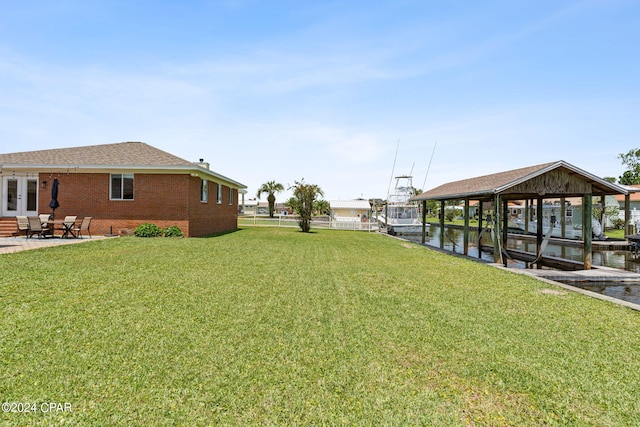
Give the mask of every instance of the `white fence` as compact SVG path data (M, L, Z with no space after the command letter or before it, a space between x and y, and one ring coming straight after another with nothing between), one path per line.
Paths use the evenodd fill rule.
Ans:
M364 222L357 220L332 220L328 217L314 217L311 222L311 229L330 229L373 232L380 230L376 222ZM249 226L263 226L293 228L299 228L298 217L290 215L282 215L271 218L268 216L254 215L246 216L240 215L238 218L238 227Z

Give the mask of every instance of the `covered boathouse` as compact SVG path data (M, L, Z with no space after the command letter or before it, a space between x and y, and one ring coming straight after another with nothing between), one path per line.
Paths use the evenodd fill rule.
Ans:
M468 255L469 237L469 214L471 201L478 204L478 256L481 256L482 246L481 242L484 228L483 221L492 227L493 255L495 263L506 263L506 258L515 255L506 249L509 235L509 205L515 202L533 209L531 213L525 211L525 225L529 218L535 218L532 229L535 229L536 241L536 254L524 259L536 264L539 269L546 264L552 265L551 261L541 255L551 233L544 237L544 231L549 229L548 225L543 224L543 208L545 201L553 200L556 204L562 233L561 237L565 237L567 199L581 199L581 237L583 244L583 260L576 268L590 270L592 263L592 226L593 198L599 196L603 200L606 195L624 195L626 200L625 207L625 218L630 218L627 189L604 180L564 161L552 162L443 184L414 197L410 200L422 202L423 221L426 220L426 200L440 201L440 231L444 230L444 213L446 201L464 201L463 215L464 219L464 254ZM444 233L440 232L440 247L444 248ZM490 211L484 219L482 215L484 211ZM557 221L554 214L552 221Z

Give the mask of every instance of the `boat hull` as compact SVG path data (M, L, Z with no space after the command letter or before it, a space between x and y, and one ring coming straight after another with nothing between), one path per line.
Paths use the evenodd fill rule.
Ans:
M397 224L393 225L389 225L387 228L388 230L388 234L395 235L421 235L423 231L423 227L422 224ZM429 224L425 224L425 231L428 236L429 233Z

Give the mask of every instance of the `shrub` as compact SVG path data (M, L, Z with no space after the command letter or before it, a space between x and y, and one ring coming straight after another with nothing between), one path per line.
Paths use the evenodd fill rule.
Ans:
M446 209L445 212L445 220L449 222L452 222L456 217L460 216L461 212L460 210L456 209Z
M164 235L166 237L183 237L184 235L180 228L177 226L171 226L166 229L165 228Z
M616 218L612 220L611 219L612 224L615 229L624 229L625 222L624 219L620 218Z
M143 223L136 228L134 233L136 237L157 237L162 236L163 232L161 228L154 224L148 223Z

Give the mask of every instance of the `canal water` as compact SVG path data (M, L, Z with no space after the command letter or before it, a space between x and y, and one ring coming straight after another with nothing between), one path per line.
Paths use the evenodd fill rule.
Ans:
M571 285L612 297L635 303L640 305L640 282L570 282ZM603 266L627 270L633 272L640 273L640 257L634 257L631 252L622 250L600 251L594 250L592 254L592 266ZM578 247L555 245L550 242L544 250L544 255L579 261L583 260L583 249ZM463 229L445 227L444 242L444 249L463 254ZM508 249L515 249L536 254L536 243L528 240L509 238ZM440 227L432 224L426 237L426 245L440 248ZM468 256L478 258L477 237L477 231L470 231ZM525 262L520 261L509 261L509 268L526 268ZM411 235L402 237L413 242L422 243L422 235ZM486 261L493 262L493 254L483 252L481 258ZM488 233L483 236L483 243L492 245L491 237Z

